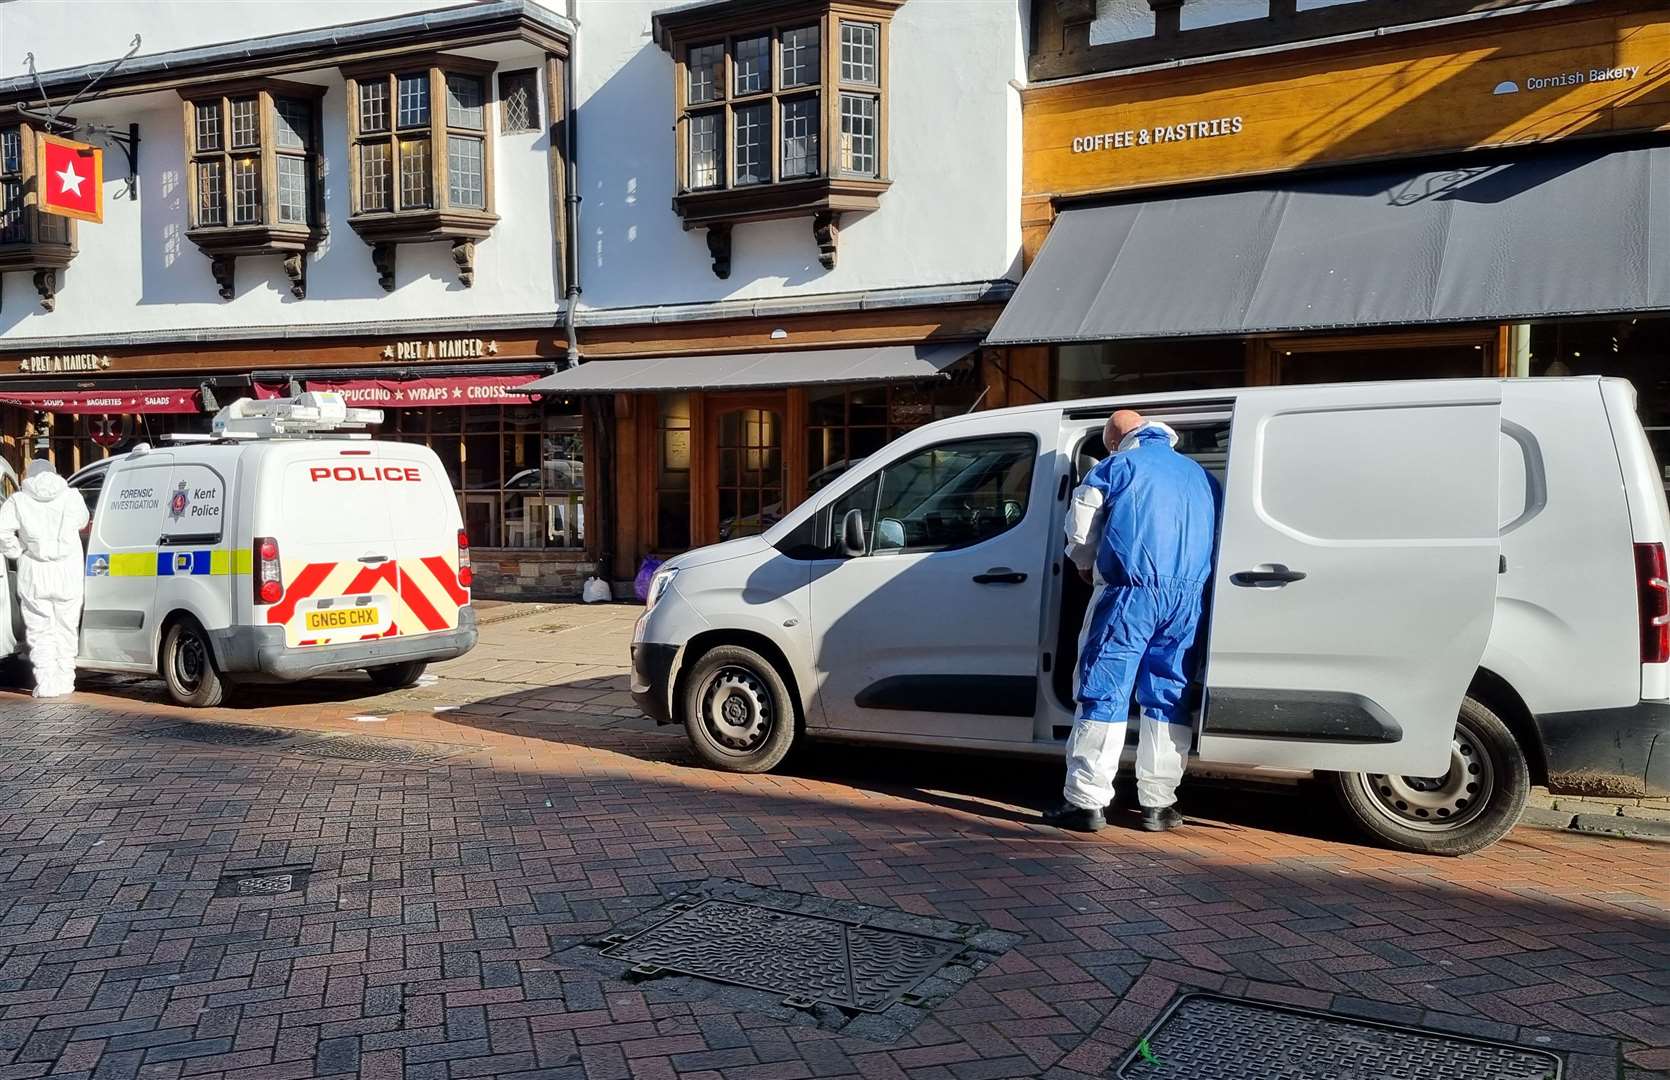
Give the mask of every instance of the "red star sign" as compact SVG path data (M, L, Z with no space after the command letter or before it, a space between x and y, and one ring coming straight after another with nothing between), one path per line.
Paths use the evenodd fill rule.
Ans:
M37 161L37 189L40 195L40 209L46 212L102 224L102 150L85 144L43 133L39 138Z

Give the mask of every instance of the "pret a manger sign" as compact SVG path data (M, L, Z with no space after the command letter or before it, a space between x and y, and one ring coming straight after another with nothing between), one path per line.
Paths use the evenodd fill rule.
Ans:
M1332 47L1037 86L1024 91L1024 186L1027 196L1067 196L1237 176L1282 172L1305 167L1616 133L1670 130L1670 12L1663 10L1583 18L1573 9L1538 15L1518 15Z

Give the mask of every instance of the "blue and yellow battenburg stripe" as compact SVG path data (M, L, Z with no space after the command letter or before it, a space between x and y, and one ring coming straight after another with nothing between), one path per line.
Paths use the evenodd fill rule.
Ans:
M85 577L161 577L184 576L222 576L251 573L253 568L253 553L247 549L223 549L184 550L172 549L107 553L90 553L86 556Z

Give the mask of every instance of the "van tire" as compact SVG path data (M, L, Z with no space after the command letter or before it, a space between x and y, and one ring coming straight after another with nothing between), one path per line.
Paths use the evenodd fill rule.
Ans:
M1451 767L1444 777L1433 780L1354 773L1330 774L1336 797L1357 826L1377 840L1397 849L1420 854L1455 856L1473 853L1495 842L1517 823L1532 787L1525 753L1507 725L1487 706L1471 696L1463 699L1453 746ZM1449 826L1441 819L1458 816L1459 820Z
M220 706L229 686L217 669L208 636L192 619L183 618L170 625L164 635L159 667L170 697L178 704L196 708Z
M795 741L797 717L793 699L777 668L762 655L745 647L724 644L702 654L680 679L680 708L691 747L707 766L745 774L771 771L785 759Z
M427 660L414 660L365 669L373 682L381 690L392 691L415 686L427 667Z

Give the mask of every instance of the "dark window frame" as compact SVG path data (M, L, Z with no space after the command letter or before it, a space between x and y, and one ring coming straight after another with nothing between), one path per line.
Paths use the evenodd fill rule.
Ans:
M324 158L321 146L321 104L326 88L307 84L245 80L182 91L187 190L188 235L202 246L218 247L216 235L248 234L255 229L291 239L321 235L325 224L320 177ZM302 161L304 221L286 220L281 211L280 158ZM299 147L280 143L279 102L289 106L300 105L308 123ZM255 197L248 219L238 218L235 181L240 166L254 169ZM254 142L234 146L233 117L238 104L253 103L255 125ZM207 215L201 179L206 166L217 166L219 215ZM216 138L206 146L203 110L213 110L217 125ZM243 249L244 254L264 252Z
M344 68L348 125L350 225L368 220L419 219L438 213L478 218L490 227L495 211L493 148L497 95L495 81L496 64L464 56L431 54ZM480 144L481 204L477 205L456 199L453 185L450 140L456 136ZM480 126L474 127L455 122L449 85L452 79L470 79L480 87ZM388 205L367 207L365 167L368 147L385 147L379 156L388 161ZM410 155L405 148L427 144L425 198L407 201L403 179ZM427 91L426 119L401 123L400 83L422 77ZM372 131L363 125L361 87L377 84L385 88L383 124Z

